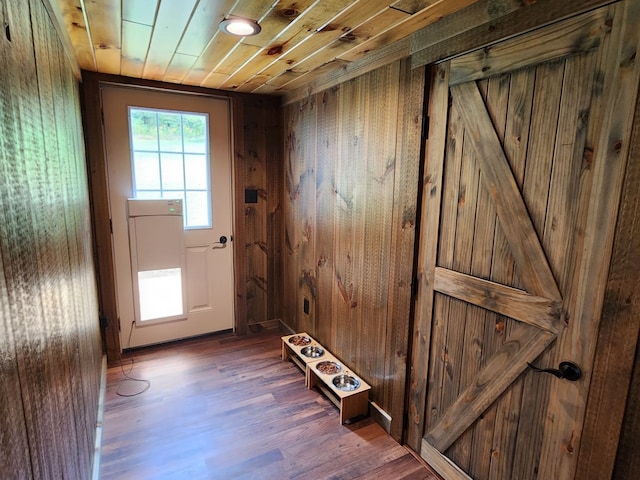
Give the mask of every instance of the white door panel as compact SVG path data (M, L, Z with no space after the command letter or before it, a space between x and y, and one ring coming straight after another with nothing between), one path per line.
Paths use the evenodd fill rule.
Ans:
M217 243L222 235L232 239L232 182L230 111L228 99L125 87L103 86L102 91L110 207L112 221L115 271L122 349L158 343L234 328L234 315L233 242L229 241L221 248ZM208 115L209 150L210 156L209 176L212 222L211 228L184 229L184 249L186 284L186 318L168 321L135 322L135 296L130 252L126 200L134 196L131 160L131 144L128 120L129 106L179 112L196 112Z

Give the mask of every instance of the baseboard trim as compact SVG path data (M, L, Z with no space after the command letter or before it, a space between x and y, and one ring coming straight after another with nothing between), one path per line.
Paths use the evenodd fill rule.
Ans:
M391 434L391 427L392 417L376 403L372 401L369 402L370 408L370 416L385 430L387 434Z
M292 334L297 333L290 327L280 319L276 319L279 323L280 329L288 334Z
M261 333L265 331L270 331L275 330L286 331L290 330L285 325L280 318L271 319L252 323L247 326L248 334L254 334Z
M101 366L101 374L99 394L98 409L96 421L96 429L94 449L92 473L92 480L100 480L100 469L101 447L103 427L104 414L106 391L107 363L107 356L103 354Z

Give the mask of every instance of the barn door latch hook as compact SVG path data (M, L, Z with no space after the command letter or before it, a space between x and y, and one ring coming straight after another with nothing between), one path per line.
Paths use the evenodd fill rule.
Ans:
M550 368L544 369L537 367L528 362L526 363L534 372L548 373L552 374L557 377L561 379L565 379L571 381L575 381L579 380L582 376L582 372L580 367L574 363L568 361L560 362L559 367L555 369Z

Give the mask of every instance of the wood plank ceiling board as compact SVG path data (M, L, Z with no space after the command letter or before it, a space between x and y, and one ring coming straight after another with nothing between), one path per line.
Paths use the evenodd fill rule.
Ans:
M121 7L118 3L111 0L101 0L89 1L83 0L86 17L88 20L93 41L93 47L98 71L110 74L121 74L121 30L122 26Z
M261 34L253 37L248 37L233 51L232 56L245 58L244 63L237 69L218 87L225 89L235 89L237 85L242 84L263 68L269 65L283 50L285 45L291 42L290 38L286 38L291 30L291 36L300 33L301 29L291 28L300 22L312 8L319 4L313 0L305 0L284 6L278 5L278 8L273 8L260 23L262 29ZM246 46L259 47L247 60ZM303 30L308 36L308 28Z
M264 8L261 9L255 5L251 8L243 7L236 3L232 5L223 5L229 9L226 12L217 10L219 18L214 22L216 30L212 31L213 36L209 41L197 60L184 78L183 83L204 86L224 81L227 75L220 74L215 71L224 60L238 45L243 39L225 34L218 29L219 22L229 15L237 16L241 16L252 19L259 19L265 12Z
M295 78L313 73L313 78L316 74L313 69L321 68L331 62L335 63L332 68L336 69L341 67L341 63L334 60L341 60L349 62L357 60L369 52L377 50L408 36L415 31L441 19L442 17L455 12L471 4L477 0L465 0L445 1L441 0L425 8L414 15L408 16L401 20L396 17L397 21L378 27L379 33L371 37L364 34L369 24L377 24L376 17L384 12L384 9L370 17L366 21L359 24L349 26L350 17L336 19L334 30L340 30L337 35L325 36L322 40L330 43L324 47L321 42L311 49L312 44L304 44L304 53L308 54L302 60L292 63L293 67L278 71L270 71L269 74L277 78L266 83L288 90L298 88L302 83L307 83L312 79L306 78L294 83ZM343 44L349 40L357 46L346 51L335 51L336 44ZM360 34L365 40L360 44L357 40ZM371 4L366 4L370 11L375 11ZM360 52L351 55L353 51ZM334 21L330 26L334 27Z
M387 29L382 31L376 36L366 42L359 47L341 56L344 60L354 61L372 51L399 40L407 37L415 32L435 23L439 22L443 19L473 5L477 0L443 0L434 2L419 11Z
M140 78L143 74L145 61L151 40L153 30L152 26L129 21L123 20L122 27L122 51L121 74L128 77Z
M396 24L402 19L406 18L407 14L393 9L385 9L370 19L365 23L345 33L322 49L318 50L301 62L299 62L293 70L296 72L303 71L303 75L295 78L289 82L286 78L282 81L278 82L279 79L285 77L284 75L279 76L273 84L281 86L287 85L291 88L295 88L303 84L307 83L306 74L312 72L319 68L327 65L330 66L336 62L347 63L339 57L344 53L351 51L355 46L364 42L376 36L377 32L386 30L389 25ZM325 49L329 49L334 58L327 63L324 53Z
M122 16L123 20L146 25L153 26L158 8L159 0L122 0Z
M98 70L90 33L81 0L58 0L57 4L66 25L71 42L75 50L78 63L81 69L96 71Z
M235 44L222 58L209 75L200 85L207 87L218 88L226 79L226 78L238 70L244 65L261 50L261 46L250 40L254 37L246 37L242 38L234 38ZM247 2L249 3L237 4L232 10L230 16L236 16L256 20L260 23L266 18L270 18L270 14L274 9L273 5L259 1ZM273 35L275 30L273 22L266 21L264 34L262 31L255 37ZM218 35L231 36L219 31Z
M370 18L370 13L374 16L388 8L388 0L371 0L366 2L361 0L355 3L341 14L332 18L326 25L319 25L307 39L288 51L262 73L274 78L270 83L280 87L288 82L288 76L295 77L308 72L306 68L300 66L307 58L315 55L329 44L363 24ZM328 62L333 58L327 58ZM285 79L279 79L281 75Z
M399 41L407 42L410 34L483 0L303 0L299 1L285 0L267 2L260 0L94 0L50 0L56 2L81 69L145 79L236 91L281 95L334 72L347 71L349 64L362 59ZM262 30L258 35L249 37L234 37L221 32L218 27L220 21L230 16L244 17L260 22ZM405 58L410 51L403 48ZM393 62L397 57L387 57Z
M172 58L184 30L191 16L197 0L161 0L159 6L149 49L146 59L143 75L144 79L158 80L162 79Z
M137 78L139 78L143 75L144 65L149 48L153 31L153 27L158 7L159 0L122 0L122 48L121 75Z
M267 80L274 78L267 68L281 61L286 62L288 67L295 61L281 58L309 38L317 30L330 22L335 16L335 12L348 7L355 0L329 0L331 1L316 2L298 16L267 50L265 56L259 56L242 70L240 74L249 79L241 84L236 82L239 91L250 92L265 84ZM275 87L269 89L274 92ZM263 81L255 81L260 78Z
M175 52L186 55L200 56L218 31L218 25L225 15L232 7L236 0L226 0L214 2L199 2Z

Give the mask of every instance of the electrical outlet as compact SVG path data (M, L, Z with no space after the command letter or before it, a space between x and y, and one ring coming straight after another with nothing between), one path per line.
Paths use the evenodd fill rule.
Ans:
M303 308L304 314L309 315L310 307L310 303L308 299L304 297L303 302Z

